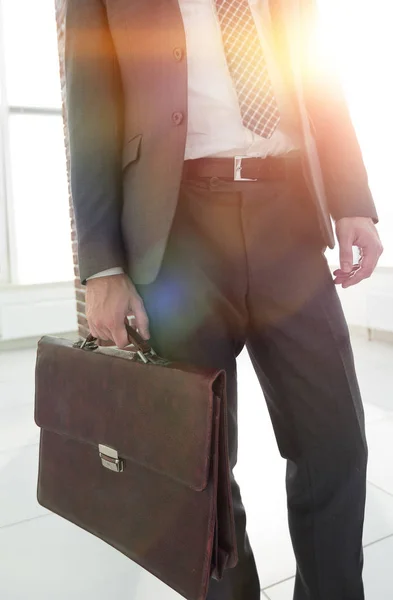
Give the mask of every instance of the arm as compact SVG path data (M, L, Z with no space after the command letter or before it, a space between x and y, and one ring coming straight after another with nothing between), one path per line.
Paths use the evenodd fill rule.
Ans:
M100 271L119 266L126 269L126 260L121 231L122 184L121 159L123 140L123 119L122 92L119 68L102 0L68 0L66 12L65 57L66 87L66 102L71 165L70 171L72 196L77 230L80 277L83 284L87 278Z
M335 283L345 288L349 287L372 275L383 249L375 224L379 220L368 183L368 178L361 151L351 119L340 80L328 58L318 51L318 41L316 37L318 17L315 0L304 0L304 25L303 39L307 41L304 48L305 84L309 115L313 125L316 142L324 176L330 213L336 222L336 231L340 252L340 268L335 273ZM353 255L353 245L359 248L361 257L358 264L354 264Z

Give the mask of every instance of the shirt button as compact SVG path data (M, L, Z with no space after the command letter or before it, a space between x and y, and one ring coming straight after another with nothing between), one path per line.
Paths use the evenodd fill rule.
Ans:
M218 186L220 182L220 179L218 177L214 176L211 178L210 179L210 186L213 187L213 188Z
M179 62L181 61L184 55L183 49L179 47L177 47L173 49L173 55L175 60Z
M185 115L181 112L179 111L172 113L172 120L175 125L179 125L183 122L184 116Z

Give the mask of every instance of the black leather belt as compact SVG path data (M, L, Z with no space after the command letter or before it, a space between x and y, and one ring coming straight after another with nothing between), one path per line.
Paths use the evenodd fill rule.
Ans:
M253 181L264 180L287 179L291 174L298 173L301 169L301 156L300 152L291 152L284 156L278 157L254 158L242 158L238 157L230 158L203 158L188 160L185 161L182 175L182 180L189 180L203 178L216 178L234 181Z

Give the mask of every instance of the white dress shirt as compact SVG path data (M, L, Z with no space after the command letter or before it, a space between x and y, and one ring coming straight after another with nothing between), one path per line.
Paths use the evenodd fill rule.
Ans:
M208 156L254 156L281 155L300 146L295 131L291 131L290 120L291 102L273 55L272 50L270 13L268 0L248 0L254 18L281 118L280 124L270 139L263 138L245 128L243 124L236 92L227 64L221 37L220 27L213 0L179 0L186 36L188 76L188 131L185 154L185 160Z
M280 113L280 123L270 139L265 139L244 127L235 88L227 64L221 37L220 27L213 0L178 0L184 24L187 49L188 83L188 129L185 153L185 160L209 156L223 157L227 156L261 157L282 155L300 147L296 131L291 127L292 102L273 56L272 47L270 14L268 0L249 0L267 65L275 97ZM120 266L93 275L87 279L103 276L118 274L124 272Z

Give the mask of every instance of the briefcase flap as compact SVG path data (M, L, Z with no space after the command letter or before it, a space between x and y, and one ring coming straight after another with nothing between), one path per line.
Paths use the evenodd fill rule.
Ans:
M44 429L96 447L98 461L98 446L103 445L115 449L127 468L127 461L134 461L140 465L171 478L197 491L202 491L207 485L209 471L214 393L221 394L224 384L224 371L200 371L180 365L163 366L130 361L132 354L120 351L117 356L73 347L71 341L45 335L38 343L36 369L35 419L38 426Z

